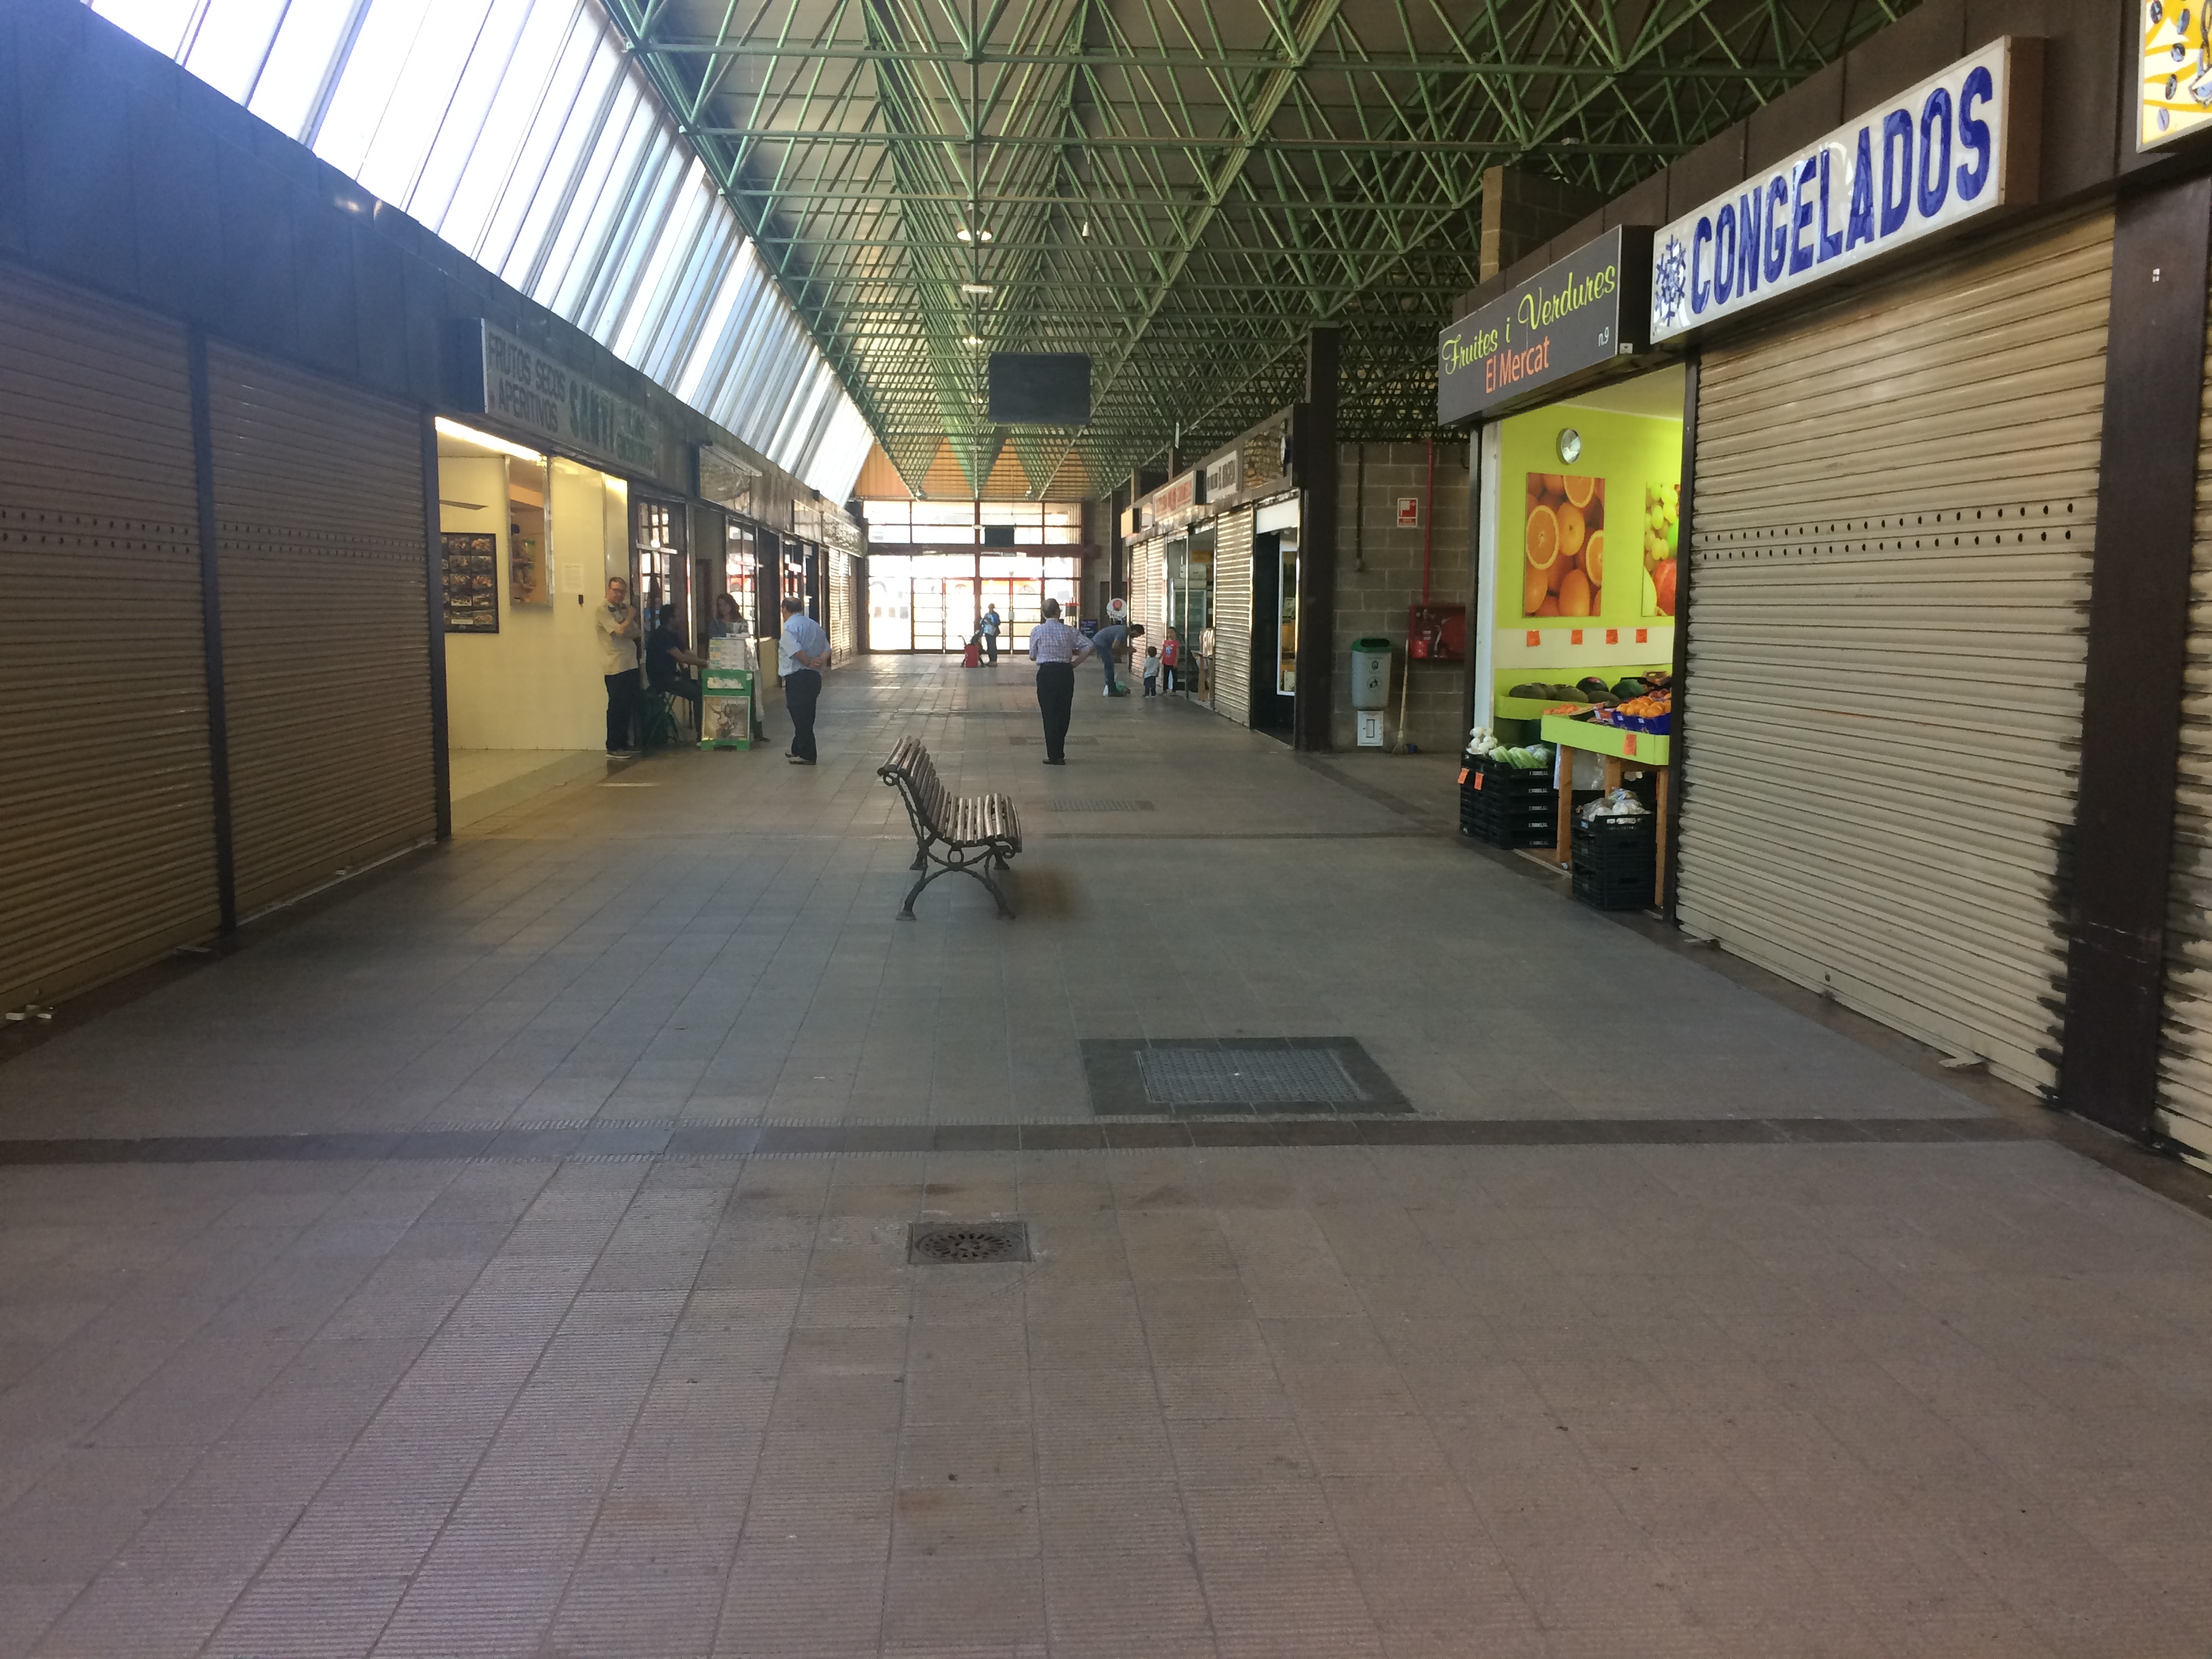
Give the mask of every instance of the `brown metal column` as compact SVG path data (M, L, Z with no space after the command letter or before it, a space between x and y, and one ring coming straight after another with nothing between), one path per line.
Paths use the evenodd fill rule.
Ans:
M1685 793L1685 759L1687 750L1688 659L1692 597L1692 538L1694 519L1698 392L1702 359L1694 353L1686 361L1679 486L1680 502L1674 642L1670 667L1673 703L1665 821L1660 827L1665 848L1663 916L1671 924L1678 921L1680 826Z
M1338 504L1336 418L1339 392L1339 331L1329 327L1310 330L1307 344L1307 372L1300 466L1304 498L1300 527L1297 597L1298 664L1293 705L1292 747L1300 751L1327 751L1333 747L1331 726L1334 659L1334 621Z
M426 585L430 721L435 835L439 841L450 840L453 832L449 745L449 720L446 667L443 553L440 490L440 462L434 412L425 410L421 419L426 545ZM549 461L546 477L547 505L550 508L551 473Z
M2074 830L2067 992L2058 1097L2063 1108L2135 1137L2152 1130L2162 1008L2164 938L2187 627L2212 218L2212 180L2200 178L2121 201L2116 220L2094 562L2090 599L2080 779Z

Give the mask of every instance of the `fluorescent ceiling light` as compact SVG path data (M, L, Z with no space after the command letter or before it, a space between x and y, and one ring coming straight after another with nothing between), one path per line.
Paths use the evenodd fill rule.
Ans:
M435 420L435 428L441 434L487 447L512 457L542 465L546 458L543 452L532 449L490 434L471 428L439 416Z
M961 285L961 294L969 298L988 298L994 292L993 285L981 283L967 283Z

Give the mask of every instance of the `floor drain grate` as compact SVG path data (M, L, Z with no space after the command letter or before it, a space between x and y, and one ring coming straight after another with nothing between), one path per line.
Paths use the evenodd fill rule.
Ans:
M1409 1112L1411 1103L1355 1038L1247 1037L1217 1039L1082 1039L1079 1046L1094 1113L1100 1115L1361 1115Z
M998 1262L1026 1262L1031 1259L1025 1222L994 1222L986 1223L913 1224L908 1233L908 1263L928 1265L963 1265Z

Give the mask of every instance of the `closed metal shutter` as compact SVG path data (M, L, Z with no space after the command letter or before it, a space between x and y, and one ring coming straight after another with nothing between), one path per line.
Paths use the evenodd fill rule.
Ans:
M1249 726L1250 708L1253 512L1248 507L1231 513L1218 521L1216 550L1215 650L1213 706L1216 711L1240 725Z
M1130 677L1141 680L1147 647L1157 648L1164 633L1165 584L1164 580L1165 541L1156 538L1139 544L1133 553L1130 590L1132 624L1141 624L1146 632L1132 645Z
M210 373L237 906L244 916L434 833L421 428L417 413L232 349L210 347Z
M858 599L856 576L858 561L842 551L831 550L825 555L830 562L828 601L830 624L827 630L832 647L834 662L842 663L858 654L856 622Z
M9 713L10 775L0 810L0 1007L54 1000L219 927L188 358L183 329L9 272L0 272L0 702Z
M2066 946L2060 848L2074 815L2112 253L2112 214L2103 210L2016 235L1845 301L1755 342L1706 353L1700 374L1679 908L1685 926L1771 969L2030 1089L2055 1087Z
M2165 1015L2160 1068L2158 1127L2166 1135L2200 1153L2212 1155L2212 399L2207 400L2201 419L2189 624L2166 925ZM2212 338L2209 337L2204 374L2212 380Z

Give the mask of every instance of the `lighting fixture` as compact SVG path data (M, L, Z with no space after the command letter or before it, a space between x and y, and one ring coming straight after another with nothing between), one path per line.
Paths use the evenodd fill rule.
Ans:
M957 240L964 243L970 242L973 239L970 230L965 225L958 228L956 234Z
M957 228L956 234L958 240L964 242L976 241L986 244L990 243L994 239L994 233L988 228L978 228L972 231L968 226L963 225Z
M961 291L963 296L972 299L988 298L994 292L994 285L980 283L968 283L961 284Z
M963 343L971 347L982 346L986 343L981 337L973 334L964 337Z
M435 417L435 428L441 434L487 447L512 457L540 465L546 459L544 453L488 433L468 427L443 416Z

